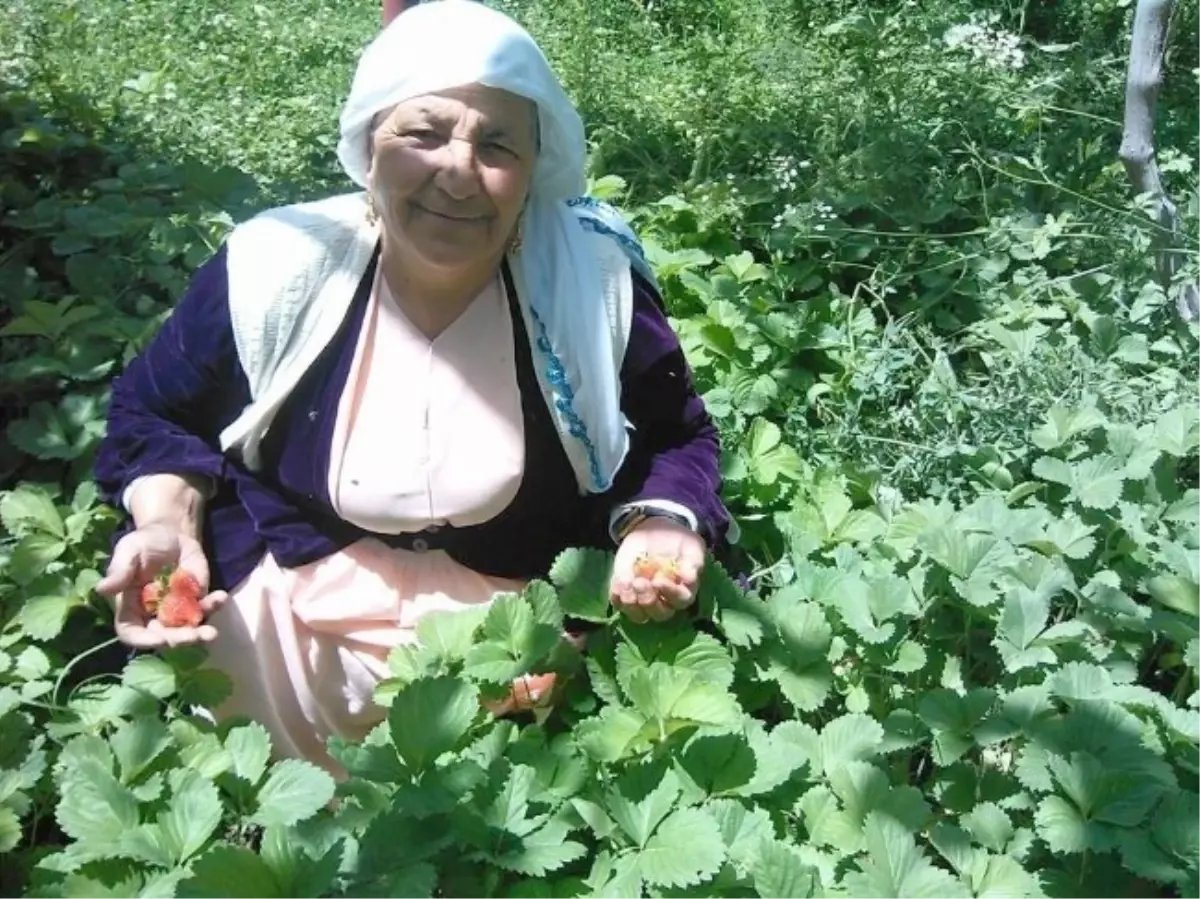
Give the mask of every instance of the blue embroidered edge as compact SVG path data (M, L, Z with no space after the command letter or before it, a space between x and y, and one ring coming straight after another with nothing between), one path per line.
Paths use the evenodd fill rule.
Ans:
M590 471L594 484L602 491L607 490L611 484L604 477L600 469L598 454L585 425L576 412L573 404L574 394L560 360L554 351L548 338L545 325L531 305L530 312L539 332L535 343L546 358L547 369L546 376L559 395L555 400L555 407L567 419L569 433L583 444L588 457Z
M655 279L644 254L644 250L632 232L624 232L596 218L580 214L578 218L581 225L592 231L615 239L623 248L645 277L653 283ZM568 208L594 210L599 214L621 219L610 205L589 196L580 196L567 201Z

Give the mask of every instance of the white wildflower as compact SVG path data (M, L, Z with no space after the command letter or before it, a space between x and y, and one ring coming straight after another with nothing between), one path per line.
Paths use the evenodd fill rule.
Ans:
M1024 65L1025 55L1020 45L1020 37L999 27L997 15L993 13L983 19L950 27L943 35L943 41L950 50L969 53L975 60L993 68L1021 69Z

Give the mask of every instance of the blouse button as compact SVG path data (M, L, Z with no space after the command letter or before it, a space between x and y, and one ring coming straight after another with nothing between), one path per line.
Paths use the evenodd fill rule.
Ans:
M310 422L317 420L318 414L317 410L310 410L307 417Z
M412 550L418 553L423 553L427 551L429 547L428 541L423 538L417 537L412 542Z

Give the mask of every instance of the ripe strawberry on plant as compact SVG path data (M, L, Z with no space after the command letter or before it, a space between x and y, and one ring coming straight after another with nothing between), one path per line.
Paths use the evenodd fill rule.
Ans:
M197 578L187 570L177 569L165 571L142 588L141 601L147 615L155 616L166 627L197 626L203 621L203 610L199 604L204 592Z

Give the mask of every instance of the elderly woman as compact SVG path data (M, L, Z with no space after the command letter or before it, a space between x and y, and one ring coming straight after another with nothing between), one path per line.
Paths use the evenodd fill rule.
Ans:
M579 196L585 189L582 122L531 37L508 17L470 0L444 0L412 7L395 18L363 53L341 119L339 162L363 191L267 211L238 226L194 280L163 328L116 382L96 474L109 499L129 512L99 592L114 598L117 635L135 648L204 642L212 665L230 674L235 694L216 714L248 714L267 726L277 751L335 767L324 751L328 736L359 737L383 716L371 698L393 646L415 639L414 626L427 612L474 607L546 573L557 553L570 546L616 547L610 598L633 620L662 619L689 605L707 551L721 552L732 524L719 498L718 437L698 395L635 237L610 208ZM146 615L138 598L144 584L174 565L194 573L204 592L205 623L173 629ZM681 579L635 577L633 562L643 552L676 560Z

